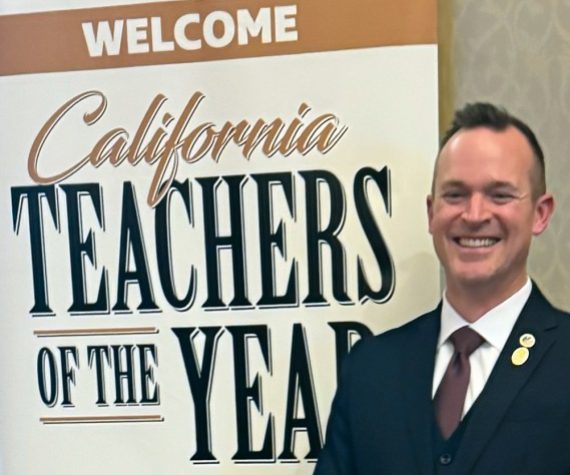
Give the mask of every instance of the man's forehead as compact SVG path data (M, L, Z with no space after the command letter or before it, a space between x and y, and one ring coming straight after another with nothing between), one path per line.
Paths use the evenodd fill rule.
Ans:
M499 131L484 127L478 127L470 129L462 129L452 136L439 153L434 167L437 174L442 167L446 168L450 166L470 164L474 166L483 166L488 165L494 160L501 166L508 168L512 166L527 168L533 166L534 158L532 149L525 136L513 126Z
M502 130L496 130L486 127L478 127L466 129L461 129L449 139L442 149L437 158L434 169L434 185L441 186L443 182L467 182L476 178L484 181L486 187L491 183L498 183L503 182L514 186L533 169L535 160L532 149L525 136L512 125Z
M491 153L504 154L507 152L515 156L512 158L523 157L533 158L533 152L532 147L523 133L513 126L509 126L501 130L496 130L492 128L483 126L460 129L450 138L440 151L439 156L453 155L457 152L465 153L466 151L470 151L474 153Z

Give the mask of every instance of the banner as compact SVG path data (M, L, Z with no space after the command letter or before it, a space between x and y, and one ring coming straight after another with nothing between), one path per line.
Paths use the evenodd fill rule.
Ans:
M58 0L25 3L0 0L0 148L3 160L0 221L3 309L1 320L0 462L3 474L311 474L321 448L340 363L355 341L401 324L433 306L439 297L439 272L427 229L425 202L437 149L437 61L435 1L259 0L173 1L120 5L113 2L66 2Z

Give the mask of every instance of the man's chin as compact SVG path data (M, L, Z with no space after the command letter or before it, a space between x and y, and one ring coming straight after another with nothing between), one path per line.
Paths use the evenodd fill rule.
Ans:
M472 287L475 288L490 286L494 285L496 280L496 276L489 272L477 271L479 272L472 271L459 273L454 274L451 278L458 286L466 288ZM448 280L449 283L449 277Z

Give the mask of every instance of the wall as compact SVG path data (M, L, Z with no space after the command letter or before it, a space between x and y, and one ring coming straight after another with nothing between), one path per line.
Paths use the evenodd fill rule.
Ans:
M452 110L468 102L484 100L500 104L527 122L536 131L546 156L548 186L557 199L557 209L549 229L532 245L529 271L552 302L564 308L570 309L570 294L567 290L570 276L570 216L567 210L570 206L570 190L567 184L570 173L568 154L570 145L570 2L561 0L441 0L439 4L440 70L440 114L442 123L448 123Z

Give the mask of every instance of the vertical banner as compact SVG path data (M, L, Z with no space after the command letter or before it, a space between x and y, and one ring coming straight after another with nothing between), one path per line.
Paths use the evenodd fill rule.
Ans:
M0 210L2 314L1 318L0 464L2 474L186 474L309 475L321 448L340 361L358 339L400 325L434 304L439 294L439 274L427 230L425 206L437 144L436 0L210 0L125 4L62 1L21 2L0 0L0 120L2 164Z

